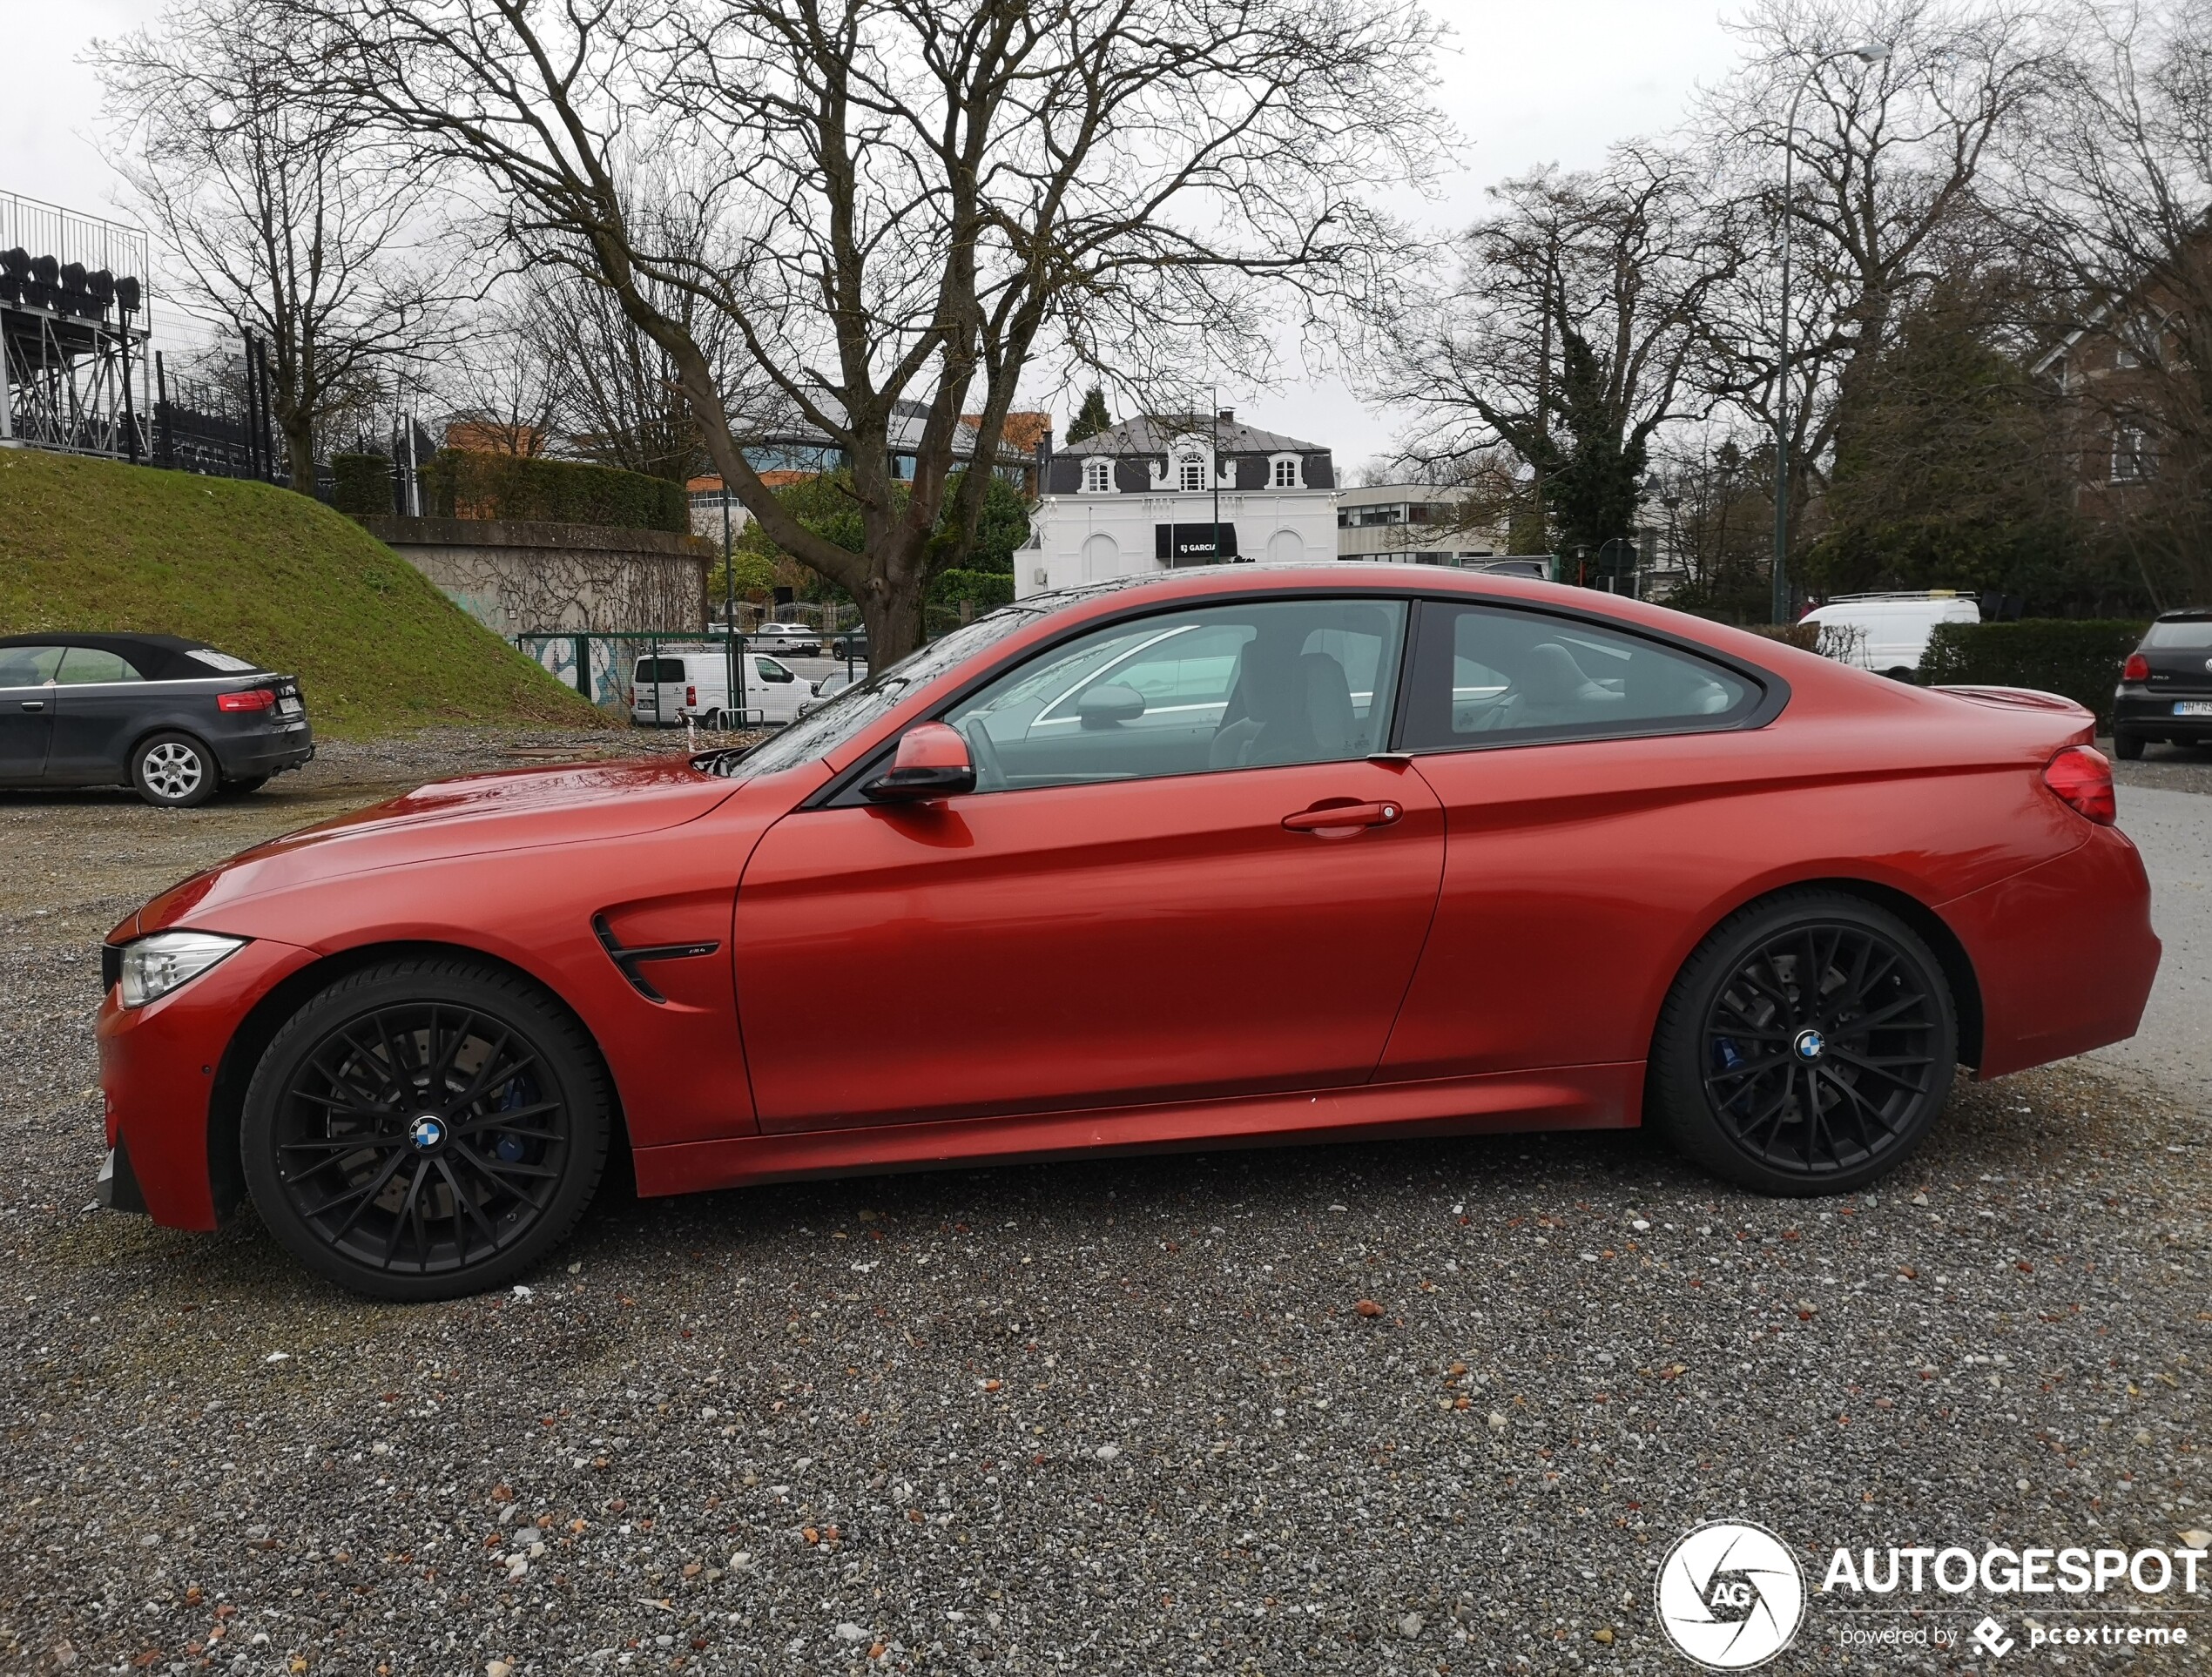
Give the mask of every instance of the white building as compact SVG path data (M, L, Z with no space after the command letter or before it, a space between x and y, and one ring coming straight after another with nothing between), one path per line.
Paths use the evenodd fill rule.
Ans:
M1503 529L1470 524L1463 505L1472 493L1464 488L1420 484L1391 484L1344 489L1337 496L1336 549L1342 559L1460 565L1479 564L1507 554L1509 547Z
M1328 449L1238 422L1231 409L1213 415L1134 418L1054 453L1045 464L1042 493L1033 518L1032 545L1015 553L1017 596L1092 582L1234 559L1278 562L1325 559L1337 554L1336 488Z

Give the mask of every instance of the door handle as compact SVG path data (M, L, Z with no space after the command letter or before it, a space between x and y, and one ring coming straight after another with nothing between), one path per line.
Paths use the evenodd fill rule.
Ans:
M45 704L44 700L20 701L22 710L27 711L39 711L44 709Z
M1310 833L1325 838L1348 838L1365 829L1389 825L1401 818L1402 806L1395 801L1339 804L1310 809L1285 817L1281 825L1288 831Z

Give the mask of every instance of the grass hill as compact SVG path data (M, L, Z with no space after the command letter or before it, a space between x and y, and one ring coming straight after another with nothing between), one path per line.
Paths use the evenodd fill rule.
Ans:
M166 632L194 638L300 677L319 732L361 737L440 724L607 725L599 711L451 603L425 576L346 517L286 488L24 449L0 449L0 635L61 629Z

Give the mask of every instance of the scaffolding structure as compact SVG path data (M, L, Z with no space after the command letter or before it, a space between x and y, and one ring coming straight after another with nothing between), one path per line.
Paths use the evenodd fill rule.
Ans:
M0 447L23 446L137 461L151 459L149 367L150 303L142 277L148 269L147 239L142 231L0 192Z

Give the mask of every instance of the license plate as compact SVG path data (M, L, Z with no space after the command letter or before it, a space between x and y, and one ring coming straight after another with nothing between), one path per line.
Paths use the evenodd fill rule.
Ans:
M2212 717L2212 701L2180 701L2174 704L2173 713L2178 717Z
M300 701L297 697L281 697L278 699L276 707L278 714L281 716L292 716L299 714L302 708Z

